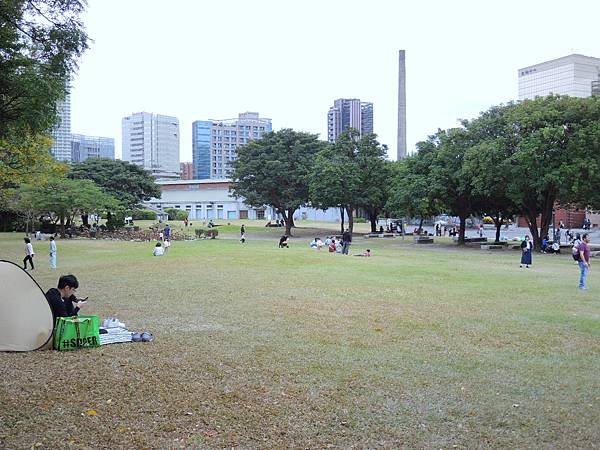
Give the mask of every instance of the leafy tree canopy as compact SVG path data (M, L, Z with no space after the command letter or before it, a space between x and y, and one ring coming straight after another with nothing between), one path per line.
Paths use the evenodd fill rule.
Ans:
M78 180L63 178L54 178L44 185L24 185L13 191L12 204L14 209L26 215L46 215L59 221L63 226L66 219L73 219L77 214L94 211L101 212L119 209L120 203L113 197L106 193L91 180Z
M286 232L290 235L294 211L309 200L309 179L314 157L326 144L318 139L318 135L301 132L297 132L291 129L283 129L276 132L265 133L260 140L252 141L238 148L238 158L233 164L232 180L233 179L232 191L235 196L244 198L247 204L257 207L268 205L273 207L284 217L286 225Z
M0 200L4 197L8 188L15 188L24 183L35 183L42 186L51 177L64 175L68 170L68 166L53 159L49 152L51 141L49 137L40 134L34 135L24 133L18 138L13 136L0 138Z
M65 96L67 81L76 68L78 59L87 48L88 38L84 30L80 17L85 7L85 0L1 0L0 5L0 138L18 130L25 130L33 134L47 132L56 122L56 102Z
M160 188L149 173L142 168L126 161L106 159L107 158L91 158L79 163L73 164L69 173L69 177L73 179L86 179L94 181L103 191L119 200L126 208L134 208L144 201L154 198L160 198L161 194Z

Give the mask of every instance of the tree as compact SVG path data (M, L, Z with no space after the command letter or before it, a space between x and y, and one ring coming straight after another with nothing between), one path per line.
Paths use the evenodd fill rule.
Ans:
M64 175L68 170L67 166L54 160L50 154L51 138L41 134L33 135L28 133L24 133L19 136L10 136L0 137L0 201L5 190L17 187L23 183L44 184L50 177Z
M465 164L466 155L469 149L474 144L473 137L463 128L454 128L445 131L440 130L426 142L420 145L430 148L433 153L431 176L429 180L430 184L430 196L438 202L448 212L459 217L460 221L460 228L458 240L459 244L465 244L466 220L469 215L481 211L481 200L473 188L472 179L473 175Z
M384 207L387 199L389 180L389 169L385 160L387 148L378 143L375 134L360 135L356 129L350 129L340 135L334 144L322 150L315 160L315 164L310 179L310 194L311 204L318 208L325 209L338 206L341 210L341 228L344 229L343 210L347 213L349 220L348 228L352 233L353 227L353 214L358 208L362 208L367 212L371 225L372 231L376 231L377 217Z
M498 137L496 145L504 154L509 168L510 182L506 188L510 197L522 212L528 223L531 234L538 247L550 228L554 208L557 204L589 206L600 205L600 199L596 188L600 182L600 127L598 121L600 114L600 99L596 96L589 98L579 98L564 96L548 96L525 101L505 107L505 129L511 131ZM540 221L539 230L537 224L538 217Z
M77 67L77 60L87 48L88 37L84 31L80 16L85 8L85 0L3 0L0 4L0 137L23 130L33 135L46 132L57 122L56 103L65 97L68 79Z
M91 211L100 212L119 209L119 202L113 197L105 193L92 180L77 180L62 178L51 179L46 185L41 186L35 185L24 185L14 191L15 200L13 204L22 211L24 207L38 215L46 215L61 224L61 234L64 234L65 223L73 221L74 217L78 214Z
M386 161L387 147L377 142L375 134L368 134L361 137L358 143L358 152L355 156L355 162L357 166L357 171L359 175L359 185L358 189L359 195L358 202L358 206L366 211L371 227L371 232L376 232L378 218L385 207L389 196L389 189L391 177L391 168L389 162Z
M91 158L79 163L73 164L68 177L75 179L86 179L94 181L103 191L119 200L125 208L130 209L137 207L143 201L161 197L160 187L155 182L151 175L141 167L125 161L100 158Z
M471 174L472 186L477 196L481 198L482 210L491 217L496 227L495 242L499 242L500 238L501 226L513 216L519 213L519 208L510 195L508 189L512 181L510 154L505 151L510 148L504 145L507 139L513 133L506 118L507 111L512 107L512 103L507 106L495 106L484 112L476 119L462 122L471 135L474 145L467 152L465 160L465 169Z
M290 235L293 224L293 214L296 209L308 202L309 198L309 177L315 156L323 147L325 143L318 140L318 135L301 132L297 132L291 129L283 129L276 132L265 133L260 140L252 141L238 148L238 157L233 163L232 183L231 192L237 197L243 197L245 203L255 207L270 206L283 216L286 226L286 234Z
M419 153L405 158L393 164L392 169L392 180L390 184L390 195L385 208L400 217L416 217L420 218L418 230L422 229L423 219L436 215L440 212L440 204L431 196L430 181L433 157L435 148L425 143L418 143Z
M358 193L355 188L359 185L360 175L352 161L338 139L337 145L328 145L316 156L309 182L310 200L312 206L325 210L329 208L339 208L341 217L340 232L344 233L344 213L348 214L349 222L348 228L352 233L353 225L353 211L356 206Z

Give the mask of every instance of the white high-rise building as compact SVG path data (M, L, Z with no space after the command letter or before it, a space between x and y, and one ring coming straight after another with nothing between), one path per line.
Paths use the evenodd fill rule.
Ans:
M59 119L57 124L51 131L53 142L50 152L56 160L61 161L71 162L71 106L70 95L68 92L65 99L57 102L57 111Z
M333 142L344 132L351 128L358 130L361 136L365 134L373 133L373 104L368 102L362 102L358 99L336 99L332 107L328 110L328 141Z
M180 140L178 119L174 117L144 112L139 112L122 119L122 159L147 169L156 179L180 179L180 165L179 152Z
M592 85L596 85L600 79L600 59L577 54L574 54L523 68L518 70L518 78L519 100L532 99L538 96L546 96L552 94L567 95L575 97L588 97L592 95Z

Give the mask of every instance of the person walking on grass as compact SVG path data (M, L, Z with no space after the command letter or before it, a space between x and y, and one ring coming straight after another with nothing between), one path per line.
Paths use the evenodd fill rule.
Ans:
M24 267L22 268L27 271L27 261L29 261L31 268L31 270L34 270L33 258L35 254L30 239L26 237L25 239L24 237L25 247L25 252L26 254L23 260Z
M522 268L525 263L527 269L532 263L532 257L533 243L530 239L528 235L526 235L524 240L521 244L522 254L520 267Z
M590 265L590 250L589 245L590 239L588 233L584 233L582 237L582 242L578 245L579 254L579 258L578 263L580 270L580 274L579 289L583 290L587 289L586 285L587 277L589 271Z
M50 239L50 254L49 252L50 258L50 267L52 270L56 270L57 266L56 267L57 259L57 248L54 236L51 236Z

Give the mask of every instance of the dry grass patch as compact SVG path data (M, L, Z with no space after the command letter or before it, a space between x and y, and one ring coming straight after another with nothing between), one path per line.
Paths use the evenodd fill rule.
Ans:
M175 242L166 258L151 258L152 244L102 241L59 241L59 272L73 272L80 278L82 294L91 296L89 312L103 316L115 314L132 329L151 329L157 340L150 344L124 344L71 353L39 352L24 354L0 354L0 364L5 371L0 387L0 446L10 448L28 448L38 443L47 448L82 447L131 448L200 447L282 448L413 447L423 448L480 447L595 447L600 440L598 428L600 393L600 329L596 289L581 294L576 288L577 271L568 258L536 257L532 270L519 270L517 252L488 253L439 247L425 249L400 240L367 242L375 256L369 259L317 253L294 241L291 249L277 249L275 240L251 240L246 244L222 239L211 241ZM21 244L15 235L0 236L4 259L21 260ZM34 275L45 290L57 282L41 257ZM358 240L352 251L362 251L366 244ZM39 255L46 253L34 242Z

